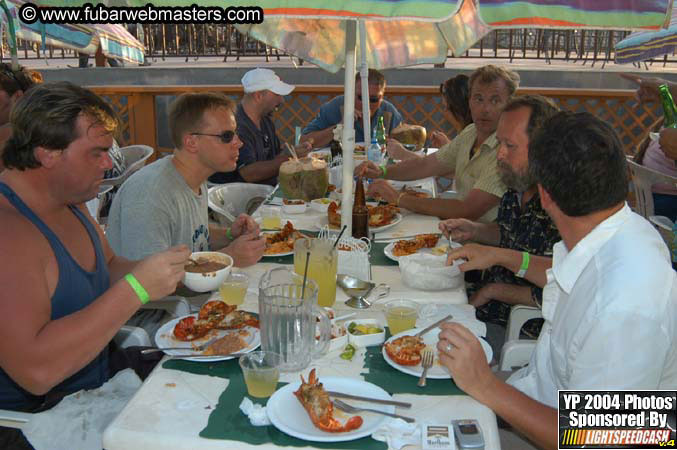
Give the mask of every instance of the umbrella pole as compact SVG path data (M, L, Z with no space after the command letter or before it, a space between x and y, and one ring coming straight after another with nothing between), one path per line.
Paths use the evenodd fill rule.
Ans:
M344 110L342 143L343 151L342 201L341 208L342 226L346 227L348 233L352 234L353 175L354 163L354 149L355 141L354 118L355 92L356 40L356 21L349 19L346 23L345 56L344 93Z
M361 85L362 107L363 129L363 134L365 150L367 149L371 141L371 119L369 98L368 81L367 47L366 32L364 20L359 20L360 53L361 57L360 66Z

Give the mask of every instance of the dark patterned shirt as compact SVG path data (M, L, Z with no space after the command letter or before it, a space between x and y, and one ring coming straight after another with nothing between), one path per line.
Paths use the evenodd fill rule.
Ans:
M561 239L558 231L548 214L541 207L540 198L537 192L524 206L523 210L520 204L521 194L510 188L502 197L498 212L497 221L500 231L500 238L499 247L521 251L526 251L532 255L545 256L551 256L553 245ZM502 266L496 265L484 271L481 282L476 288L482 287L490 283L501 283L531 287L531 294L535 304L540 306L542 298L542 289L534 285L525 279L517 277L513 272ZM493 300L477 309L477 316L481 321L496 323L505 326L511 309L511 305Z

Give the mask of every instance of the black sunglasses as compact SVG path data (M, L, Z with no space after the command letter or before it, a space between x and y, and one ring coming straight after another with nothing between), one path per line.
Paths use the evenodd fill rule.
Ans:
M381 97L377 96L369 96L369 102L372 103L376 103L381 100ZM362 101L362 95L358 93L357 97L360 102Z
M220 138L221 142L225 144L231 143L237 133L237 131L232 130L228 130L226 131L225 131L220 134L215 134L199 133L195 132L193 133L189 133L192 135L211 136Z

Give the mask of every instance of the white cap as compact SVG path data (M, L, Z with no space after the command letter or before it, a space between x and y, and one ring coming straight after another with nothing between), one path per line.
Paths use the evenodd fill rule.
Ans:
M270 69L257 68L249 71L244 75L241 81L244 88L244 92L247 93L255 92L263 90L270 90L276 94L284 96L289 94L294 90L295 86L282 82L280 78Z

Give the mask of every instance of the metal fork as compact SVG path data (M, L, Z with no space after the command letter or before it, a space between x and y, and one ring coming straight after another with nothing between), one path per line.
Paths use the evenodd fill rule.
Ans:
M348 413L357 413L365 411L385 415L390 417L397 418L401 419L409 423L415 422L414 418L407 417L374 409L353 406L349 405L342 401L337 399L333 399L333 404L339 409Z
M429 349L425 349L422 353L422 363L423 371L421 375L417 384L420 387L426 387L426 378L428 369L432 367L434 359L434 355L433 351Z
M184 347L174 347L154 348L141 350L141 355L151 354L157 352L161 352L167 350L178 350L193 351L198 352L203 351L214 342L220 338L216 337L200 345L197 345L190 348Z

